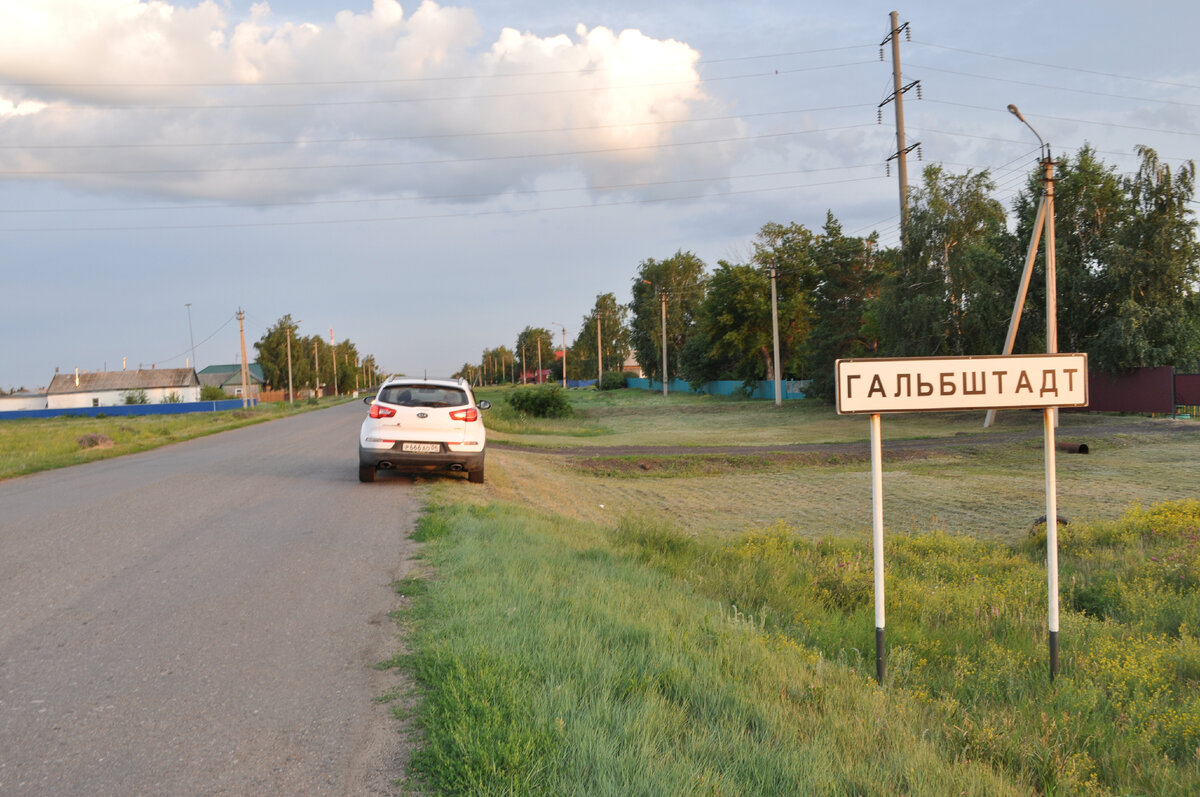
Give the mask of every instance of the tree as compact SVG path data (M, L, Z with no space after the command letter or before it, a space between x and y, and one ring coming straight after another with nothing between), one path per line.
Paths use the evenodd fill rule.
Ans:
M769 222L759 231L754 243L754 263L763 269L769 278L772 268L776 273L776 279L781 369L785 376L798 376L804 373L805 344L811 331L812 319L812 294L817 282L817 270L813 255L816 240L812 232L804 226L793 222L787 225ZM773 340L770 353L764 352L766 367L765 377L773 380Z
M1058 349L1069 352L1089 351L1093 348L1107 317L1114 312L1113 288L1109 266L1115 251L1118 234L1128 223L1132 209L1119 174L1099 161L1090 147L1083 146L1073 158L1061 158L1055 165L1055 204ZM1032 278L1014 352L1045 352L1045 244L1040 240L1035 272L1044 278ZM1040 167L1030 176L1027 188L1018 194L1013 209L1018 220L1016 236L1021 251L1014 254L1022 265L1035 222L1037 201L1043 192L1043 172Z
M587 378L598 374L597 349L597 318L601 337L600 351L605 369L609 371L620 371L630 351L630 334L627 322L629 312L627 306L619 304L612 293L597 295L593 309L582 319L580 331L570 349L570 370Z
M1142 162L1136 174L1123 180L1131 210L1128 220L1119 232L1107 271L1113 312L1101 322L1093 353L1096 365L1110 372L1165 365L1194 367L1200 359L1200 331L1195 316L1197 281L1200 276L1200 254L1195 237L1196 223L1189 208L1194 193L1195 163L1188 161L1174 173L1151 148L1138 147Z
M913 190L903 246L896 269L887 282L877 312L887 354L898 356L938 356L997 352L1001 348L1016 279L1013 275L1011 236L1007 233L1004 209L990 194L994 188L987 171L952 176L933 164L924 170L924 186Z
M544 328L527 326L517 337L515 352L518 357L519 373L534 375L539 367L539 344L541 355L541 365L542 369L548 369L554 360L555 343L550 331Z
M807 372L812 381L809 394L832 401L836 389L834 369L837 359L867 356L878 352L880 343L873 313L887 259L874 254L876 236L864 239L845 236L831 211L812 249L816 270L816 284L813 291L813 327L807 342Z
M721 261L708 280L705 300L697 312L696 327L684 345L681 360L681 375L693 385L720 379L738 379L751 383L771 372L773 353L769 279L763 271L751 265L736 265Z
M674 256L661 261L647 259L641 263L632 287L630 339L636 358L644 371L652 378L662 378L661 297L665 295L667 303L667 341L668 367L671 374L679 373L680 353L691 331L700 307L703 303L706 288L705 265L694 253L678 251Z

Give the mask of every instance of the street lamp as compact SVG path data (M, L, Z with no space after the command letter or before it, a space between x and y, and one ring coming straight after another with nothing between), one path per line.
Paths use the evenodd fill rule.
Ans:
M1008 355L1012 353L1038 247L1038 241L1043 231L1046 250L1047 353L1057 353L1056 253L1054 215L1054 166L1049 146L1023 116L1015 104L1008 104L1007 110L1027 126L1039 141L1044 188L1036 213L1035 224L1029 243L1023 272L1002 354ZM995 410L989 410L985 419L985 427L991 426L995 417ZM1058 425L1058 414L1056 409L1052 409L1054 426Z
M565 326L556 322L550 322L554 325L560 326L562 330L563 341L562 372L563 389L567 388L567 352L565 336Z
M1047 354L1057 354L1055 231L1054 224L1054 185L1053 162L1049 146L1025 119L1015 105L1010 104L1007 109L1028 127L1038 139L1041 148L1044 188L1019 290L1005 346L1005 354L1011 354L1019 317L1026 293L1037 248L1038 229L1044 225L1046 250L1047 336ZM1044 408L1044 441L1046 469L1046 535L1048 599L1049 678L1054 681L1058 668L1059 603L1057 524L1057 496L1054 430L1058 422L1057 408Z

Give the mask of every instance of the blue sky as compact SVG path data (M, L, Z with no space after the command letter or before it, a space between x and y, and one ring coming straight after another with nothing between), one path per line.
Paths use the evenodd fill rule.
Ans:
M0 242L2 257L0 388L45 386L56 370L183 366L190 353L188 302L199 367L237 359L237 308L246 310L248 346L285 312L300 320L300 333L350 338L392 372L448 374L489 346L510 345L523 327L565 323L572 338L598 293L613 292L624 302L639 262L691 249L707 262L744 260L756 231L768 221L820 227L830 209L849 232L896 242L897 184L884 165L896 146L890 104L876 125L876 107L891 91L891 65L878 57L893 6L873 3L491 2L469 5L374 2L138 2L134 0L0 0ZM1196 157L1200 138L1200 67L1194 56L1198 4L1086 2L978 4L921 1L899 9L913 36L901 46L905 81L921 81L904 102L909 142L920 142L923 160L957 171L990 169L1006 203L1035 164L1037 141L1004 108L1014 102L1058 153L1089 143L1119 171L1135 169L1134 145L1150 145L1172 166ZM910 160L910 183L924 164Z

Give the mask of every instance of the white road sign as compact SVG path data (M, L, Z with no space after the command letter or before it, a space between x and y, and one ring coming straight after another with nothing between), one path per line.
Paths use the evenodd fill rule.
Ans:
M1088 405L1087 355L1083 353L922 358L870 358L838 360L836 364L838 414L850 414L987 409L1080 407Z

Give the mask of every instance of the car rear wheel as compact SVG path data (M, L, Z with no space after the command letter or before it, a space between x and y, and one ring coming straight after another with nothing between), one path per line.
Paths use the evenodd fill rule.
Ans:
M470 483L484 483L484 469L482 466L477 470L468 471L468 479Z
M359 475L359 481L365 483L370 483L375 480L376 470L376 466L360 464L358 473Z

